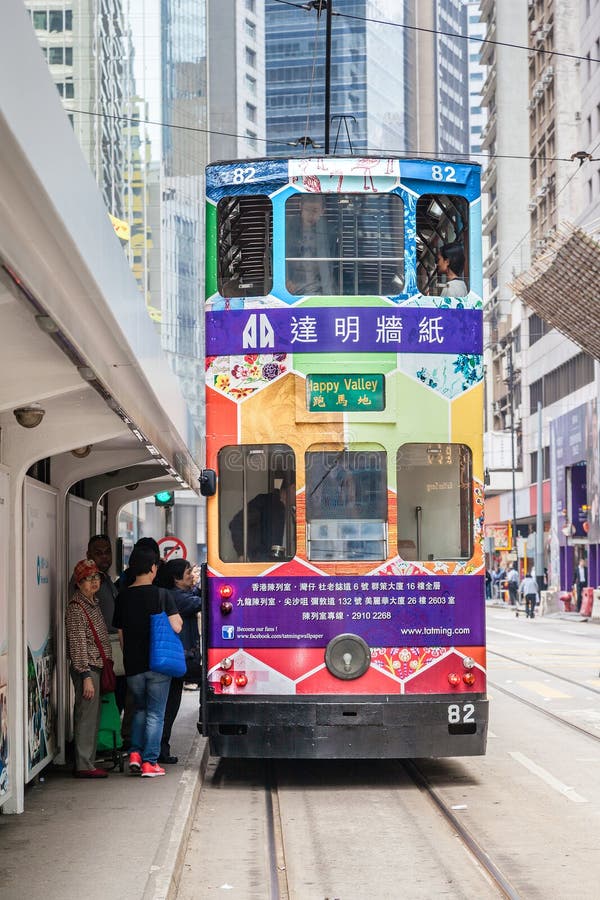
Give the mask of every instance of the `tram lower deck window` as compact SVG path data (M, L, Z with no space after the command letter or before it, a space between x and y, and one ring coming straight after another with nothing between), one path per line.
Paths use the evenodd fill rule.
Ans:
M399 294L404 283L404 207L400 196L392 193L366 194L309 194L296 194L287 200L285 208L286 228L286 288L294 295L382 295Z
M285 444L272 445L251 445L229 446L222 448L218 457L219 479L219 556L225 562L268 562L289 560L294 557L296 544L295 521L295 458L292 449Z
M344 450L315 450L306 453L306 495L307 559L315 561L340 560L381 560L387 557L387 485L385 452L376 450Z
M473 551L472 520L472 456L469 448L461 444L439 443L410 443L399 447L397 454L397 498L398 554L406 560L441 560L470 559Z

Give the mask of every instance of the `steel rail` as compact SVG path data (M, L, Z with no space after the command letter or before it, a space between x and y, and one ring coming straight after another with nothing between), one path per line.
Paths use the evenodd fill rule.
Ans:
M569 728L595 741L600 741L600 735L597 735L544 708L493 682L488 680L488 685L499 691L507 696L520 702L527 706L564 726Z
M283 839L283 832L280 813L277 778L272 760L265 760L265 801L267 824L267 833L269 864L270 900L289 900L289 890L287 880L287 869L285 863L285 853Z
M457 834L465 846L474 857L503 895L510 900L519 900L519 895L507 878L469 831L453 812L433 786L425 775L413 760L402 760L401 764L408 775L420 790L424 791L445 819Z
M539 672L594 693L600 695L600 689L589 686L575 680L562 675L558 675L549 670L531 663L489 649L489 646L486 651L488 653L533 669Z

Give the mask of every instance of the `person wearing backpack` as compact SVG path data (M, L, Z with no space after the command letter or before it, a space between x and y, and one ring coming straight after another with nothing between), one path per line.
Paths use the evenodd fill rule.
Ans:
M147 546L134 547L129 560L129 571L133 579L130 586L120 591L116 601L113 625L118 629L123 648L124 664L128 688L133 697L134 709L131 727L131 742L129 760L129 772L136 775L141 773L142 777L154 777L164 775L165 771L158 763L166 704L171 680L169 676L150 670L150 617L164 611L174 632L178 634L182 628L182 619L178 612L175 601L169 592L163 592L153 584L158 569L155 551ZM162 606L162 594L167 595Z

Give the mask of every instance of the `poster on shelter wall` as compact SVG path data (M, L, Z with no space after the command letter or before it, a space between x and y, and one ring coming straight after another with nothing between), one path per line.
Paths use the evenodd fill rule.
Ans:
M8 731L9 712L8 701L8 652L9 648L8 633L8 553L9 531L9 477L7 473L0 471L0 806L8 797L11 789L10 772L11 768L10 763Z
M27 647L26 675L27 679L27 740L26 781L30 781L54 756L56 745L56 625L55 617L56 603L56 544L57 492L28 478L25 485L25 628Z

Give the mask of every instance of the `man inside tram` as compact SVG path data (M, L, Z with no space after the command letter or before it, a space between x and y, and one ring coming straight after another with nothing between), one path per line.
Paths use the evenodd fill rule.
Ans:
M290 293L297 295L328 295L337 293L332 269L331 250L331 242L328 223L326 218L324 198L319 194L309 194L290 198L286 212L286 286Z
M274 477L271 491L258 494L247 503L245 510L245 530L244 526L244 507L234 515L229 525L234 550L240 560L250 561L262 561L286 558L285 536L286 523L293 514L293 508L288 505L288 499L293 486L287 485L283 477ZM244 530L246 539L244 549Z

